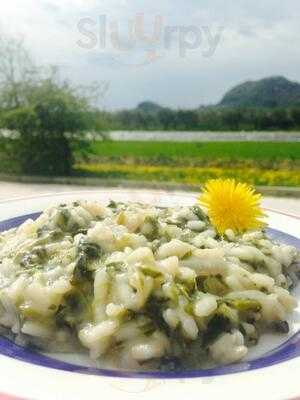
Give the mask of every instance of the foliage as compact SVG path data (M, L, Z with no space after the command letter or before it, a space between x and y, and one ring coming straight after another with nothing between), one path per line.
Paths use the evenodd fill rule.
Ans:
M84 154L88 151L89 143L84 136L87 131L96 129L100 137L103 126L100 122L101 116L93 109L93 102L97 93L97 86L87 87L76 87L67 82L60 82L57 69L49 68L39 68L34 65L21 42L3 39L0 43L0 54L4 55L0 62L0 105L1 109L0 118L0 128L12 131L9 140L5 141L7 147L5 153L12 157L20 172L25 174L52 175L68 175L72 173L73 157L74 151ZM10 68L13 72L10 75Z
M275 107L277 108L213 107L202 107L198 109L190 110L174 110L167 108L162 108L156 112L152 112L145 111L139 107L132 110L124 110L116 112L106 113L103 116L112 130L161 130L165 131L174 130L201 131L253 131L300 130L300 104L299 107L283 108Z
M27 104L26 93L27 95L27 86L32 86L39 78L43 71L35 66L31 58L29 53L24 45L23 40L18 38L1 35L0 40L0 109L11 109Z
M20 132L24 135L30 135L32 131L36 132L38 128L38 124L37 117L35 111L32 107L22 107L10 110L1 113L1 126L9 130L13 131Z
M51 81L46 80L31 88L30 97L30 107L20 107L2 113L1 124L3 128L10 129L18 132L17 137L10 144L13 148L13 154L16 160L19 162L21 171L26 174L67 175L71 173L73 161L71 143L71 139L74 134L79 134L88 128L88 122L86 113L87 109L87 105L84 99L79 98L74 95L69 87L61 87Z

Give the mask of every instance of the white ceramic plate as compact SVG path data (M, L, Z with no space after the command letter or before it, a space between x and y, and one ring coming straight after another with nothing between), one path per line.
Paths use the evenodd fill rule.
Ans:
M288 336L264 335L256 348L251 350L247 359L240 363L229 366L207 370L190 371L183 373L128 373L104 370L92 364L89 360L73 355L40 354L17 346L5 339L0 337L0 400L17 398L46 400L61 399L68 400L97 399L101 398L106 400L118 398L123 400L140 398L144 400L156 398L172 397L172 399L217 399L221 397L231 399L272 399L288 400L300 398L300 306L291 317L291 331ZM163 206L195 204L196 199L192 195L183 193L173 193L161 191L119 190L106 189L92 192L63 193L55 195L46 195L0 202L0 231L22 223L30 215L40 212L49 205L80 199L97 199L105 202L110 199L124 201L139 201ZM273 210L266 210L269 217L270 234L275 238L300 247L300 220L296 216L280 213ZM300 301L300 286L293 292Z

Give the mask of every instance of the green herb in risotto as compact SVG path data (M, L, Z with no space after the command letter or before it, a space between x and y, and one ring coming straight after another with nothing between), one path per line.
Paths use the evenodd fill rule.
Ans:
M47 351L88 351L92 359L99 359L105 365L126 369L151 369L176 370L236 362L246 356L249 346L256 344L263 331L285 334L289 331L288 316L296 306L296 301L289 292L295 276L294 270L299 258L299 252L293 247L270 240L266 232L261 230L240 234L227 230L222 237L216 233L205 211L200 206L164 208L140 204L111 202L106 206L98 202L78 201L49 208L35 221L29 220L18 227L0 234L0 324L6 333L18 343L30 344Z

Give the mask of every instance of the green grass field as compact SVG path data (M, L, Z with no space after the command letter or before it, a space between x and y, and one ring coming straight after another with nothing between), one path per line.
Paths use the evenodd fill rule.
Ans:
M258 185L283 186L300 186L300 143L264 142L230 142L190 143L166 142L133 142L96 142L91 144L91 154L88 161L78 159L74 169L80 175L97 176L103 178L115 178L127 180L158 181L183 183L196 186L211 178L217 178L234 177L239 180Z
M207 143L173 142L120 142L108 141L102 142L98 141L90 143L90 151L86 158L75 153L74 175L83 176L94 176L102 178L128 180L160 182L174 182L197 186L209 179L216 178L234 177L239 180L258 185L283 186L300 186L300 143L272 142L211 142ZM0 163L3 171L12 174L22 174L22 170L15 169L12 160L5 158L9 165L5 165L0 153Z
M91 145L91 151L95 160L97 158L107 161L133 159L137 162L156 164L162 165L176 163L174 164L189 165L193 164L200 165L218 165L229 162L236 163L257 163L270 167L276 167L277 164L284 161L294 167L300 163L300 143L272 142L221 142L199 143L159 142L131 142L96 142Z

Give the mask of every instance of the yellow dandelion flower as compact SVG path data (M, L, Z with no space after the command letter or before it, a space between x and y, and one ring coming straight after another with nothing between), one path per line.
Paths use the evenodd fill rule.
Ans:
M256 193L254 189L247 184L237 182L233 179L211 179L204 185L203 193L199 198L199 203L207 208L209 217L211 222L219 233L222 234L229 228L238 233L253 229L260 228L266 224L261 220L265 215L260 207L261 195Z

